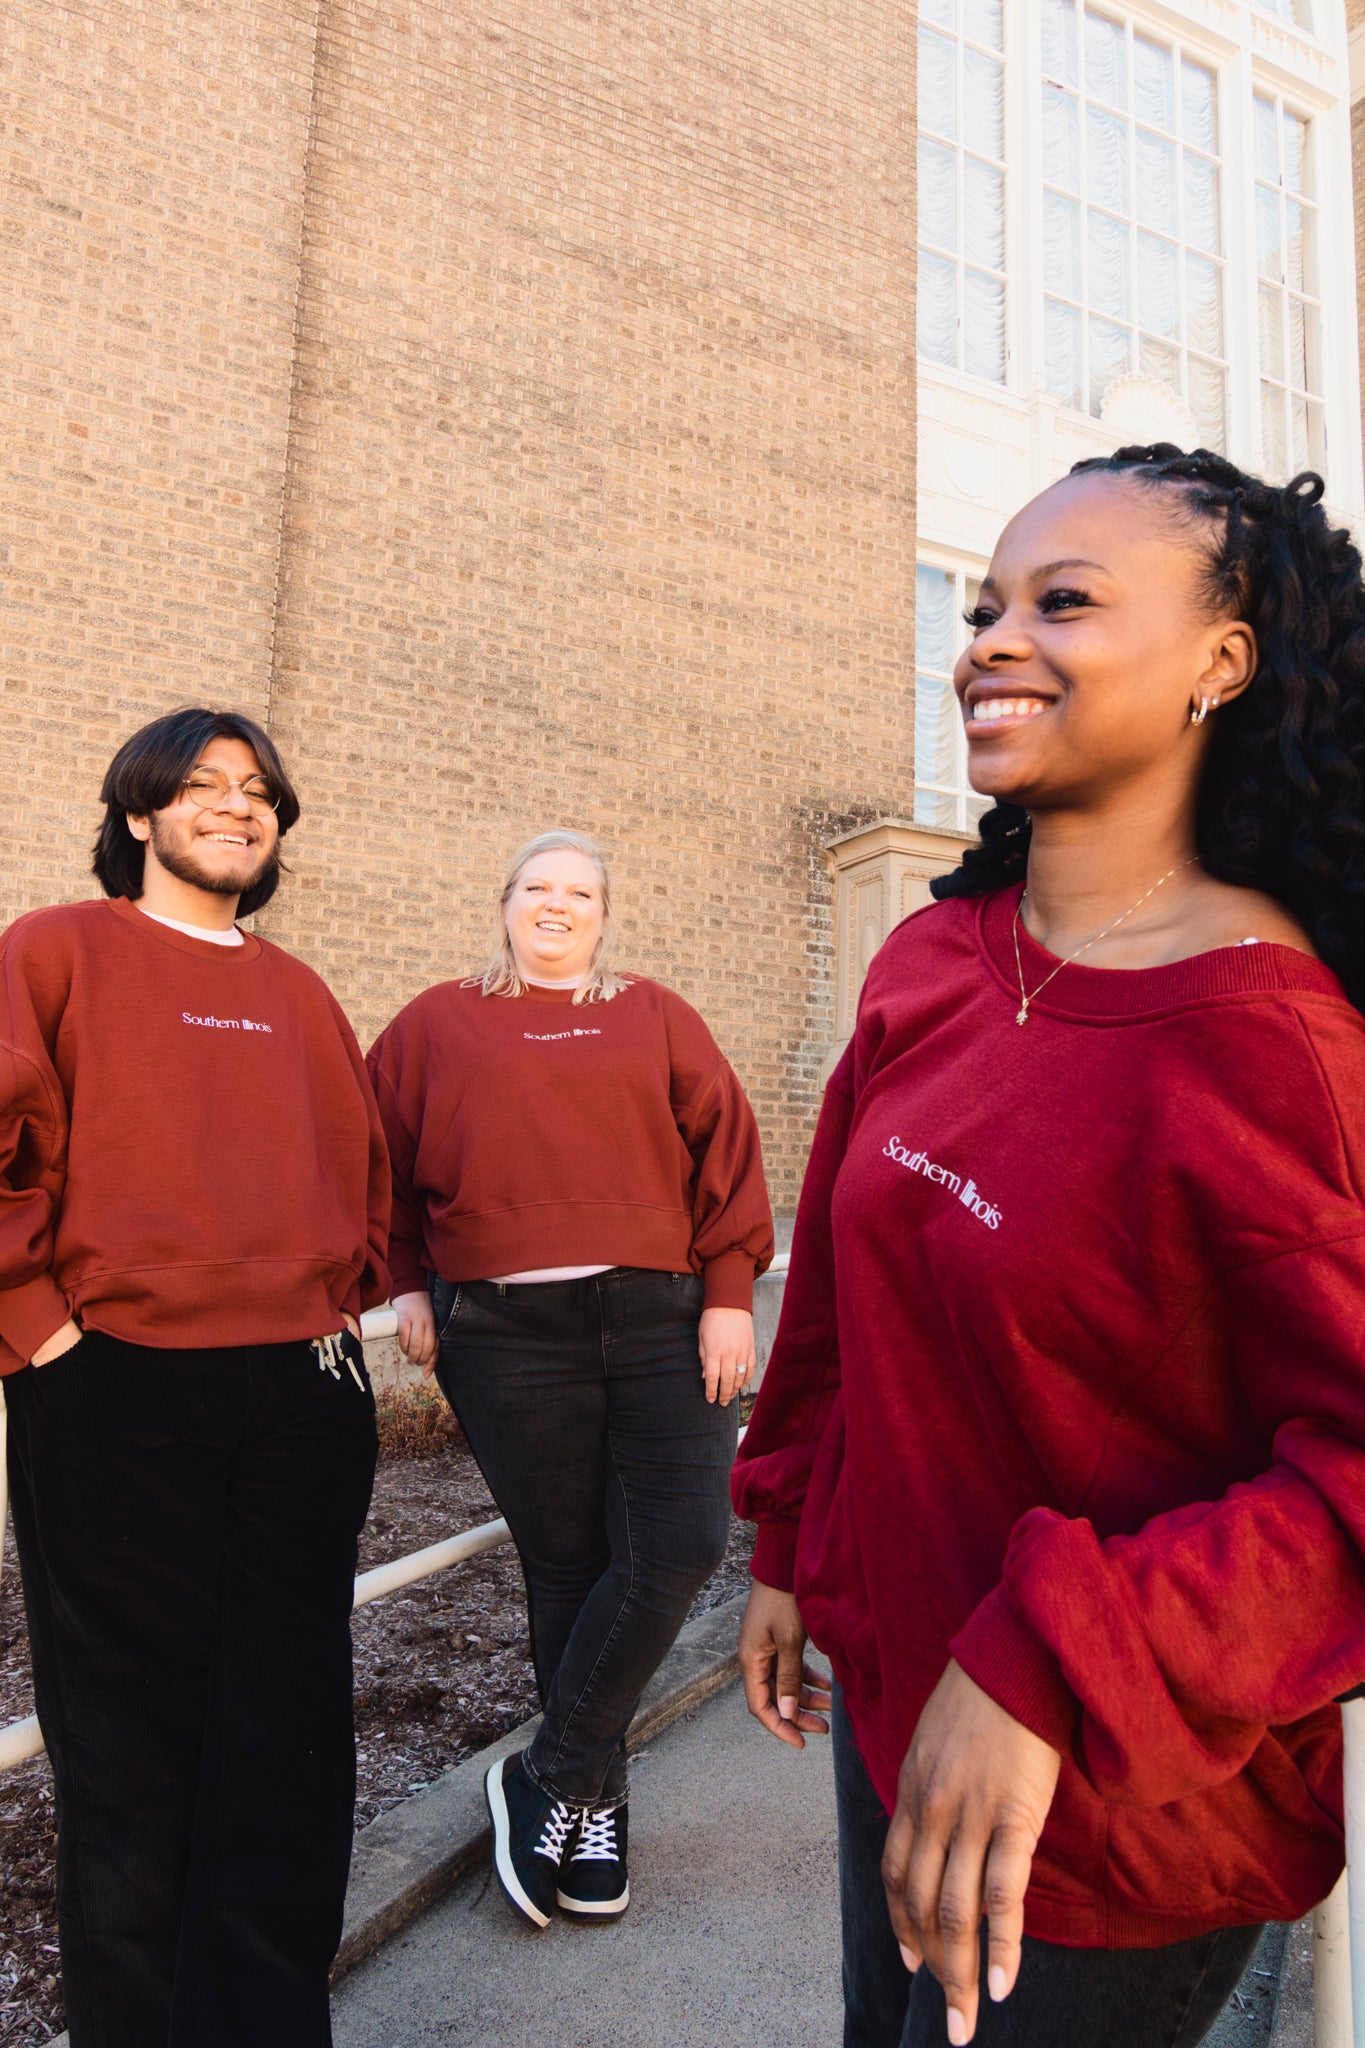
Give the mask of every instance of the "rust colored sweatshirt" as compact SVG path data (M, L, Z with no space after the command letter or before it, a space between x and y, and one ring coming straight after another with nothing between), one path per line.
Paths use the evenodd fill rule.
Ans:
M212 1347L308 1339L342 1328L342 1316L385 1299L389 1179L383 1137L358 1046L342 1010L316 973L255 935L229 949L169 930L119 898L30 912L0 936L0 1373L17 1370L73 1312L84 1326L153 1348Z
M511 999L453 981L434 986L408 1005L378 1039L368 1058L394 1168L394 1215L389 1253L395 1294L421 1289L427 1270L454 1282L564 1265L622 1265L702 1274L707 1306L752 1307L753 1282L773 1256L772 1224L755 1121L740 1084L699 1015L677 995L651 980L636 977L611 1001L574 1004L571 990L534 989Z
M1022 1029L1012 931L1018 888L926 908L894 931L870 967L853 1044L830 1082L802 1196L780 1329L733 1481L737 1511L760 1524L753 1575L795 1593L813 1639L832 1656L871 1778L888 1809L918 1716L951 1656L1009 1713L1062 1752L1061 1778L1033 1866L1025 1923L1034 1936L1075 1947L1155 1947L1228 1925L1297 1918L1329 1891L1342 1863L1340 1695L1365 1675L1365 1024L1324 965L1277 944L1227 948L1145 972L1069 967L1038 994ZM1024 984L1036 989L1055 962L1021 932Z

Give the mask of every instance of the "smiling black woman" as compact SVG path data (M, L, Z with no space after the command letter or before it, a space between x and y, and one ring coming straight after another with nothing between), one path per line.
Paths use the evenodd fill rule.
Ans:
M976 2040L996 2048L1194 2048L1227 2000L1267 1919L1293 1920L1327 1894L1342 1865L1339 1695L1365 1676L1365 1139L1358 1108L1365 1095L1365 597L1356 547L1324 518L1315 476L1273 489L1212 454L1157 445L1085 464L1024 508L1001 535L956 675L974 788L995 799L975 848L873 960L854 1041L831 1081L801 1202L782 1324L735 1477L736 1507L760 1525L740 1656L752 1711L789 1744L824 1726L801 1656L807 1627L832 1660L848 2048L917 2048Z

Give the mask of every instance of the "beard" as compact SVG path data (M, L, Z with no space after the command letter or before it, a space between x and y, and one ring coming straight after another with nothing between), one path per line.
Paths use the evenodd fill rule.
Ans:
M243 849L243 871L235 874L225 870L210 868L195 857L192 840L188 845L180 844L159 813L152 813L150 845L160 866L181 881L210 893L231 897L239 896L257 885L277 868L279 859L278 844L262 857L259 845L254 849L255 863L247 868L247 862L252 859L253 849Z

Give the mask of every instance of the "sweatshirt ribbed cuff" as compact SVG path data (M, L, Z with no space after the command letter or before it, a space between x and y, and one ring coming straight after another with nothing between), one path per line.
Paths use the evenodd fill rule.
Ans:
M704 1291L704 1306L737 1308L752 1313L755 1274L753 1256L743 1251L729 1251L703 1265Z
M996 1588L979 1606L949 1644L950 1653L968 1676L1019 1722L1066 1757L1071 1757L1079 1709L1077 1699L1065 1682L1057 1658L1028 1628L1012 1607L1003 1588Z
M70 1318L71 1310L65 1296L49 1274L45 1273L16 1288L0 1291L0 1336L26 1364L38 1349Z
M750 1565L751 1578L778 1591L790 1593L794 1591L795 1565L799 1524L793 1521L770 1520L760 1522Z

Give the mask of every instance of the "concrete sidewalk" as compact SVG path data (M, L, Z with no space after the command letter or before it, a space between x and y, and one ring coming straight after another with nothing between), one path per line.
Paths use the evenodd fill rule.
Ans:
M541 1935L521 1926L484 1870L474 1873L338 1985L333 1997L336 2048L653 2048L753 2048L754 2042L785 2041L807 2048L837 2043L841 2033L834 1812L828 1744L814 1741L800 1754L764 1736L747 1715L740 1688L734 1685L654 1738L635 1763L631 1809L632 1908L618 1924L594 1928L559 1919Z

